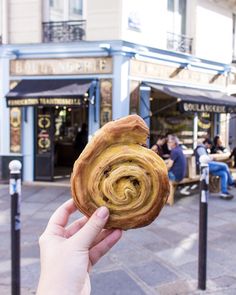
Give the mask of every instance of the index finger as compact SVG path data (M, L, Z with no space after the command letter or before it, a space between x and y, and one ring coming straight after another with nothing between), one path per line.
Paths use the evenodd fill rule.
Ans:
M77 210L77 209L72 198L61 205L53 214L49 220L48 224L49 228L51 226L55 226L65 227L71 214Z

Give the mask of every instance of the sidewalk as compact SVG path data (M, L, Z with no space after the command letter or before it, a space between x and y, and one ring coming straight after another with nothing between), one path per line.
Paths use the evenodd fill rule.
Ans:
M236 257L235 252L236 246L236 189L231 190L235 197L232 201L226 201L219 199L217 195L211 196L209 202L208 257L207 292L197 290L198 256L198 215L199 199L198 194L177 199L173 207L165 206L159 217L148 227L125 232L121 241L115 246L111 252L100 261L94 269L92 275L92 295L143 295L148 294L152 295L201 294L231 295L236 294ZM22 248L21 275L22 295L35 294L39 273L39 257L38 238L44 229L51 214L59 205L70 197L70 188L61 186L24 185L22 192L21 218L22 222L21 241ZM0 295L10 295L10 215L8 186L1 185L0 190L0 234L1 238L0 247Z

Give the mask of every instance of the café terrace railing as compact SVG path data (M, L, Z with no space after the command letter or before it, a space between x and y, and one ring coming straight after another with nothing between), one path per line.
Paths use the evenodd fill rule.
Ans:
M78 21L66 21L48 22L44 22L42 23L43 27L43 41L44 43L55 42L72 42L84 40L85 36L85 29L86 21L84 20L80 20Z
M189 53L191 54L192 52L192 48L193 38L188 37L185 35L181 35L170 32L168 32L167 35L167 49L176 51L180 52Z

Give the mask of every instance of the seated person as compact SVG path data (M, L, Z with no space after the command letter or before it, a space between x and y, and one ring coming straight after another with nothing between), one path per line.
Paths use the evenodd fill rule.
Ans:
M163 156L163 147L162 149L164 142L165 144L165 136L161 136L161 135L157 137L157 139L156 143L150 148L155 152L161 157Z
M224 147L220 138L221 137L217 135L217 136L214 137L213 144L211 148L211 154L218 153L222 153L227 152L227 149Z
M169 136L171 136L171 134L167 133L166 132L164 144L162 145L162 149L163 153L162 157L164 160L169 159L171 151L170 150L168 147L168 144L167 144Z
M236 168L236 146L231 152L230 156L229 157L230 160L233 156L233 167Z
M199 160L201 155L208 155L209 159L208 166L209 164L209 170L210 174L215 176L219 176L221 180L221 193L220 197L223 199L232 199L233 195L228 192L228 186L230 185L234 185L235 183L230 173L228 165L225 163L213 161L214 160L213 156L209 156L208 153L208 149L211 149L212 145L212 141L208 139L204 139L203 144L198 145L195 150L194 153L196 158L196 162L197 168L200 172L200 162Z
M180 181L185 177L186 169L186 158L180 146L179 145L179 141L178 137L171 135L168 138L168 148L171 150L170 157L166 162L168 170L168 174L170 181Z

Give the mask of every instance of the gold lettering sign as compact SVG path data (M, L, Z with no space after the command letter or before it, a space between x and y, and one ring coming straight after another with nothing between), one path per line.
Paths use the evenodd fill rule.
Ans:
M39 105L52 106L57 105L70 106L74 105L78 106L81 105L81 99L77 98L23 98L21 99L8 99L7 103L9 107L18 106L32 106Z
M38 105L38 99L8 99L7 103L9 107L10 105L10 107L13 106L21 106L34 105Z
M213 113L211 112L218 113L225 113L226 111L226 106L211 105L203 104L184 103L183 103L182 106L183 106L183 110L187 112L204 112Z
M135 60L130 60L130 75L138 77L161 79L172 81L181 81L185 83L195 83L201 85L206 85L213 84L219 86L226 87L226 77L222 75L209 74L205 72L195 71L187 69L180 69L172 66L155 63L143 61Z
M92 74L108 74L112 73L112 58L108 57L100 57L96 58L76 58L54 59L30 59L12 60L10 64L10 71L11 75L15 76L30 75L69 75Z

